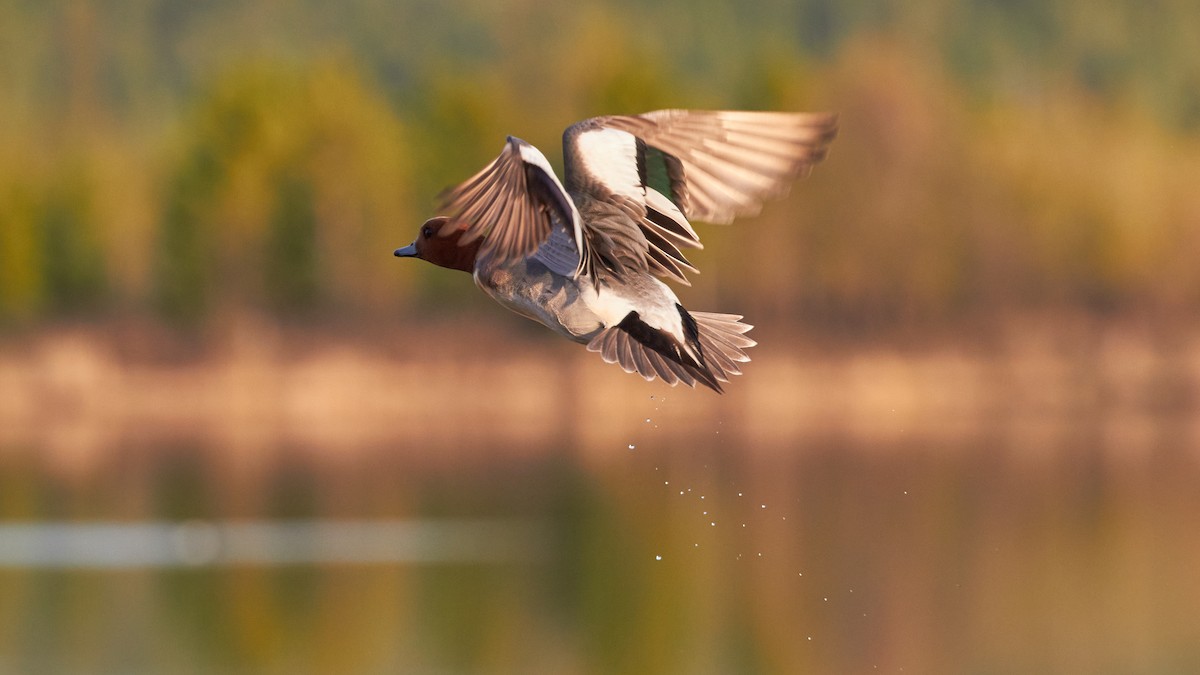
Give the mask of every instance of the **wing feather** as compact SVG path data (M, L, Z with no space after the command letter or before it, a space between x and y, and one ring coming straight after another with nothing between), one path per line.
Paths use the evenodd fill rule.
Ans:
M553 259L560 270L564 261L573 260L577 263L574 273L591 273L586 267L588 246L578 211L543 155L534 147L514 137L509 137L500 155L471 178L442 194L442 210L450 217L438 232L443 237L457 230L464 231L458 242L464 246L483 237L478 256L488 264L503 265L535 254L550 238L555 228L563 230L567 237L555 237ZM563 251L564 243L574 247L574 252Z
M725 224L737 217L756 213L764 200L785 194L792 181L807 174L813 165L823 159L828 145L836 136L837 116L825 113L782 113L778 112L661 110L640 115L603 118L604 125L629 131L649 146L676 157L682 166L682 175L673 177L687 187L678 204L687 218ZM698 170L711 178L695 182L693 177ZM725 189L727 185L737 186L735 191Z
M597 117L573 125L564 133L565 189L539 150L511 136L499 156L471 178L443 194L443 210L451 217L439 232L465 231L458 243L466 245L483 237L479 257L496 265L537 254L564 274L570 262L575 261L574 273L594 277L601 268L617 273L630 267L687 284L686 272L697 272L682 250L702 247L690 219L727 224L737 217L757 213L766 200L785 195L792 181L809 173L813 165L822 160L837 131L837 115L820 113L660 110L640 115ZM551 233L560 230L566 235L549 244Z

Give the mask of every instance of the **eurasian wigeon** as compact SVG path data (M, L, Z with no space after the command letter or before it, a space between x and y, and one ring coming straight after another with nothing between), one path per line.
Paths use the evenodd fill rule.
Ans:
M688 284L684 271L697 272L680 250L702 247L689 219L727 225L736 217L757 214L765 200L785 195L792 181L805 175L823 158L838 129L836 114L662 110L639 115L594 117L568 127L563 138L565 182L560 182L544 155L532 145L510 135L500 155L470 179L444 193L442 215L424 222L414 243L394 251L396 256L419 258L447 268L470 272L479 288L510 310L539 322L649 381L657 377L671 385L700 383L716 391L750 359L743 350L757 343L744 335L751 328L740 315L687 311L660 277Z

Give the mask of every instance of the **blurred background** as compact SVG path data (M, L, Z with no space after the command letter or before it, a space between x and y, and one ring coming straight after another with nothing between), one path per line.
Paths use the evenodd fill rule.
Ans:
M1200 53L1193 45L1200 7L1188 2L765 0L753 3L694 0L245 2L10 0L0 11L0 673L797 672L1176 673L1200 671L1200 339L1195 314L1200 305ZM669 107L839 111L842 131L827 160L786 199L731 227L697 226L707 248L691 257L702 271L680 295L691 309L745 313L761 346L724 396L645 383L493 304L464 275L391 257L433 210L438 192L479 170L513 133L541 147L558 167L561 130L583 117Z

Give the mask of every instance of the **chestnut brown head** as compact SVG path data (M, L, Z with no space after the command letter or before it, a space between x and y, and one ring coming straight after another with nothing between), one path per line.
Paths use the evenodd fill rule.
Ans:
M482 240L478 239L465 245L459 242L464 230L447 225L450 219L445 216L437 216L426 221L421 227L416 238L412 244L396 250L393 254L398 257L415 257L449 269L456 269L470 273L474 271L475 258Z

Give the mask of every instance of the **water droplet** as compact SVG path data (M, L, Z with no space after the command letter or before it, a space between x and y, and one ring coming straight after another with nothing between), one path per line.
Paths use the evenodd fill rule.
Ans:
M645 418L645 423L651 423L651 418L647 417L649 418Z
M710 522L710 526L715 526L715 522Z
M660 555L656 555L655 557L656 561L660 561L662 560L662 556Z
M765 509L767 505L763 504L761 506L762 509Z
M628 444L628 449L630 450L634 450L636 446L635 445L635 444L630 443L632 444Z

